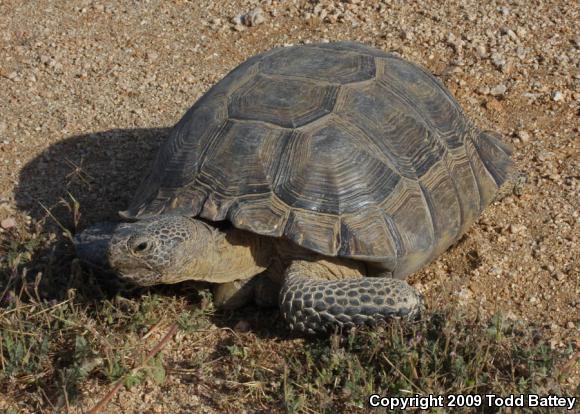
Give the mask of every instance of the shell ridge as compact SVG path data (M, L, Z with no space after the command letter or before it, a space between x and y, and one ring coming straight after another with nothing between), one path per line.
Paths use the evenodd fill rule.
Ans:
M429 215L429 220L427 221L431 224L432 234L432 243L431 250L433 250L435 246L436 241L439 237L440 232L437 228L435 219L434 215L435 213L433 203L431 197L429 193L422 183L419 182L419 186L422 198L424 203L427 207L427 211Z

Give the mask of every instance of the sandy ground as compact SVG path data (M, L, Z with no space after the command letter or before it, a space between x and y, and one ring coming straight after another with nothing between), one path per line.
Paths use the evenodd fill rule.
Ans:
M441 77L477 125L500 132L516 149L515 160L529 180L523 195L492 205L465 237L434 263L411 279L435 303L457 301L488 315L498 311L538 327L554 349L578 342L580 274L579 221L579 67L580 38L573 27L578 24L579 7L568 1L492 1L483 3L468 0L407 2L403 1L162 1L48 1L30 2L3 0L0 9L0 219L13 218L19 223L46 217L41 205L52 208L64 225L71 225L69 216L59 202L70 194L81 203L82 227L98 219L112 218L127 204L162 139L170 128L202 93L247 57L276 46L322 41L357 40L400 55L422 65ZM264 12L254 14L252 27L235 17L259 8ZM48 223L46 231L56 231Z

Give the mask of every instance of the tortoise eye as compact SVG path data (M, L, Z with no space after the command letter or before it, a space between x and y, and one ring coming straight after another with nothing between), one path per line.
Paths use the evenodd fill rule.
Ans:
M151 248L151 243L147 240L143 240L143 238L138 238L134 239L130 239L128 243L129 249L130 249L132 253L138 254L143 253L147 251Z

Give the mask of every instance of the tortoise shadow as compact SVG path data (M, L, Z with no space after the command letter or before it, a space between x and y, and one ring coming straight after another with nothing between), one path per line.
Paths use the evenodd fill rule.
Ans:
M138 129L117 129L72 136L53 144L25 165L19 173L19 180L15 190L15 202L18 209L27 213L31 218L36 231L43 235L38 240L42 241L35 250L28 266L31 273L43 273L39 292L44 300L60 300L69 288L76 288L82 291L79 298L88 301L114 295L118 286L113 279L92 270L82 272L70 241L63 233L61 226L72 234L92 223L105 220L118 221L117 211L125 208L140 182L140 178L149 168L161 143L169 134L170 128L142 128ZM75 214L75 202L79 208Z
M19 182L15 189L15 199L17 207L21 210L27 211L34 221L43 223L46 231L54 230L56 220L68 229L75 230L76 223L67 204L72 206L72 198L78 201L81 227L98 220L118 219L117 211L126 208L138 185L141 177L150 166L160 145L168 136L170 128L143 128L141 129L115 129L69 137L52 145L23 167L19 175ZM54 218L48 221L46 209L50 210Z

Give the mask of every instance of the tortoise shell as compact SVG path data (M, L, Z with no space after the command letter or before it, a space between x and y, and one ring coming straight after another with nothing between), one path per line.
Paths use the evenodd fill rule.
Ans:
M254 56L236 68L200 98L176 125L160 150L151 172L145 177L124 217L136 219L163 214L184 214L214 221L229 220L235 227L266 236L285 237L306 248L325 255L346 257L383 263L399 277L414 271L446 249L470 226L507 178L511 165L510 150L491 134L479 131L466 117L458 104L443 85L427 71L394 55L358 43L340 42L279 48Z

